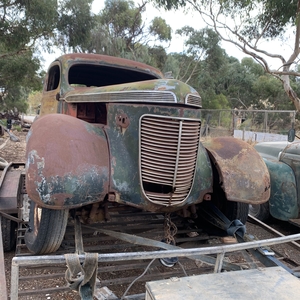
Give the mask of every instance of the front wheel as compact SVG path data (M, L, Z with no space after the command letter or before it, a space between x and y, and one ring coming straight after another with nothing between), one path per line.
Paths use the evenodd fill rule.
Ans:
M55 210L43 208L38 207L32 200L30 205L29 220L29 227L25 235L25 242L28 249L35 254L43 254L55 252L60 246L64 237L65 232L67 224L69 211L65 209L66 210Z
M239 220L244 224L246 224L248 216L249 210L249 204L241 202L229 201L226 197L224 192L219 186L215 191L215 192L212 196L212 203L231 221L238 219Z
M225 200L227 201L225 206L222 211L230 221L237 219L241 221L245 225L248 217L249 207L250 206L246 203L237 202L231 201L229 201Z
M249 214L254 217L263 222L267 220L270 216L269 207L269 202L261 203L263 204L250 205L249 210Z

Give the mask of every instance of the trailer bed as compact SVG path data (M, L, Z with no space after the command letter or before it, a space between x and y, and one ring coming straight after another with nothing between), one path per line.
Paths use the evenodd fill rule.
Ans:
M231 272L208 274L178 278L177 277L164 280L155 281L146 283L146 293L145 300L182 300L180 299L190 300L198 299L205 300L224 300L241 299L245 300L262 299L266 300L281 299L298 299L300 292L300 283L299 279L292 275L281 267L269 267L264 268Z

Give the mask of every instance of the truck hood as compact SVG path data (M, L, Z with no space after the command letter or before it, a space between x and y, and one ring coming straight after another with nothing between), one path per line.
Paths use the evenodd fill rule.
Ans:
M61 99L69 103L96 102L140 102L181 103L201 107L201 98L195 89L188 85L180 81L173 79L159 79L155 80L151 80L100 87L76 87L71 91L65 94Z
M277 160L278 162L280 155L290 143L287 141L280 141L276 142L262 142L255 145L254 147L259 153L263 158L271 160Z

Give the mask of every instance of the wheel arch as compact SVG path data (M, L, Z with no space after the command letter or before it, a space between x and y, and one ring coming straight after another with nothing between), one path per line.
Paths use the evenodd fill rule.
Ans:
M231 201L253 204L258 204L266 202L270 196L270 178L267 166L256 150L252 146L245 142L232 137L216 137L203 142L204 147L206 148L210 158L218 173L220 187L222 188L228 200Z
M68 209L103 201L109 190L109 181L110 175L108 143L103 129L94 125L70 116L61 114L50 114L42 117L35 121L32 126L27 138L26 157L26 187L29 197L40 206L51 209Z

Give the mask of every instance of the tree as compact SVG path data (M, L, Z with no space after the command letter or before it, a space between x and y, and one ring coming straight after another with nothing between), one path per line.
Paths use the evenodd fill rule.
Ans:
M147 26L143 21L142 15L146 10L146 2L136 6L133 1L121 0L106 0L104 9L95 18L95 25L91 31L91 40L85 45L85 49L89 52L131 58L135 60L141 60L145 61L150 59L144 59L143 55L148 56L147 49L155 48L156 43L169 42L171 39L171 30L170 26L166 24L165 20L160 17L155 17Z
M286 93L298 111L300 110L300 99L295 90L291 84L291 77L300 76L300 73L294 67L298 60L300 49L299 45L300 37L300 0L294 0L287 1L277 0L254 0L250 1L240 0L200 0L196 1L190 0L152 0L159 5L169 9L183 7L188 7L199 13L203 20L216 31L223 40L233 44L246 54L252 57L263 66L266 72L278 79L281 83ZM286 50L283 54L280 49L268 49L263 48L264 43L276 39L283 41L287 36L288 30L293 40L293 47L289 54ZM280 62L281 66L277 69L272 68L269 61L276 60Z
M94 17L91 12L91 7L93 0L66 0L58 2L60 3L58 9L58 18L56 26L57 32L56 42L56 46L65 52L69 49L73 52L82 52L81 45L88 41L90 38L90 34L91 30L94 26Z
M0 111L6 111L16 108L23 113L27 109L26 101L28 94L31 90L41 89L42 83L42 74L40 74L40 61L39 57L40 52L50 51L51 47L56 45L61 44L64 49L67 47L75 51L77 46L88 37L93 19L90 10L92 0L53 0L44 1L38 0L6 0L0 2Z
M26 100L28 94L30 90L34 90L41 89L42 84L42 74L38 73L39 67L39 62L37 58L33 58L31 51L26 51L21 53L9 56L2 57L0 60L0 111L5 111L7 112L16 109L21 112L25 112L27 108Z

